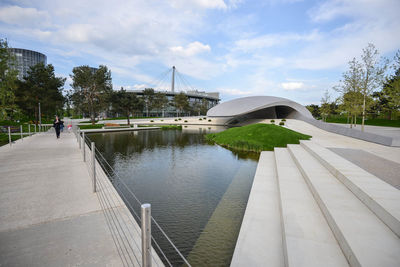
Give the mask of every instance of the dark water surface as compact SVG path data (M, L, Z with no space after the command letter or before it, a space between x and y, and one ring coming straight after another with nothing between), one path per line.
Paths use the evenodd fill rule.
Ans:
M123 181L142 203L152 203L152 215L183 254L193 266L229 266L251 187L258 159L258 154L235 153L217 145L207 143L204 139L204 133L220 131L225 128L204 128L188 126L182 130L151 130L132 132L90 134L90 139L95 142L97 147L114 169L118 177L111 180L119 192L127 196L128 200L138 214L140 209L138 205L119 179ZM178 266L183 263L166 240L154 226L152 230L155 238L174 265Z

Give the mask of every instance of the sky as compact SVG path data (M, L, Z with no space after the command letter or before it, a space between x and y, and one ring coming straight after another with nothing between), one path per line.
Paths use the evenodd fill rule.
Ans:
M0 38L7 38L10 47L30 49L46 54L47 62L55 67L56 75L67 78L65 88L70 88L72 68L81 65L97 66L105 65L111 70L114 89L139 89L158 86L157 80L174 65L192 87L205 92L220 92L222 101L247 96L268 95L288 98L303 104L319 103L325 91L329 90L334 99L335 93L331 88L338 83L350 60L361 55L363 49L370 43L374 44L382 56L392 59L396 51L400 49L400 0L309 0L267 0L263 1L229 0L97 0L18 0L12 1L0 0Z

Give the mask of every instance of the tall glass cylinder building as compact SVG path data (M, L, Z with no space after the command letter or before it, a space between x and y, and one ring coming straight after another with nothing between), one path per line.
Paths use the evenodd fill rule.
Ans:
M15 56L16 62L15 68L18 70L18 79L23 80L23 77L26 76L28 71L30 67L35 65L39 63L44 63L46 66L47 62L47 58L46 55L42 54L42 53L30 50L18 48L9 48L10 52Z

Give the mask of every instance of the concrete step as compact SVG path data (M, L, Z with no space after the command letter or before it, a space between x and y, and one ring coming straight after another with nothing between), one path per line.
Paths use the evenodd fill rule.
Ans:
M399 266L400 262L400 239L362 202L342 183L334 176L312 155L300 145L288 145L288 148L293 158L306 181L311 191L341 247L343 252L351 266Z
M287 266L348 266L346 259L342 252L338 243L335 238L305 181L302 175L298 169L289 152L286 148L275 148L275 156L277 171L280 196L284 246L285 264Z
M333 152L311 141L302 141L301 145L310 153L352 192L388 226L396 235L400 237L400 191L382 180Z
M274 155L273 152L267 151L261 153L250 194L240 231L231 263L231 266L265 266L267 262L271 266L284 267L282 240L282 233L278 198L278 193Z

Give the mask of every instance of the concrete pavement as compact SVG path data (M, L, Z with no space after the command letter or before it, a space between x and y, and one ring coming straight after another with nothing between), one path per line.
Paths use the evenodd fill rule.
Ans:
M113 196L113 202L117 197L120 202L104 213L97 194L92 192L92 184L87 165L82 160L82 155L73 133L63 132L60 139L56 139L55 134L44 133L25 138L23 142L18 140L11 147L7 145L0 147L0 266L122 266L133 265L138 266L141 258L139 249L134 249L135 256L121 253L122 246L109 224L107 212L118 212L132 221L126 207L118 196ZM105 192L100 196L105 197L104 193L114 189L110 183L104 177L100 189ZM157 255L152 255L156 260L156 265L163 266ZM131 224L131 228L137 231L138 225ZM101 168L97 168L97 173L102 172ZM136 241L140 244L140 239Z

